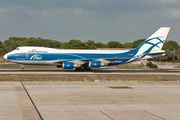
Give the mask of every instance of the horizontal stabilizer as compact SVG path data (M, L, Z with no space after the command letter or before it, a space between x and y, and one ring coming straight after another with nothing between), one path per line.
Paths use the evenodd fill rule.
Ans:
M168 52L160 52L150 53L146 53L143 55L154 55L165 54L172 53L176 51L170 51Z

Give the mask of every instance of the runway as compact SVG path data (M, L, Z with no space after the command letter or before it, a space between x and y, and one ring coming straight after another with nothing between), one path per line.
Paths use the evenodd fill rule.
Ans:
M163 69L149 70L142 70L144 69L139 70L135 70L119 69L93 69L93 71L87 71L81 72L73 70L69 70L59 69L60 70L55 69L55 70L53 69L49 70L51 69L46 70L44 69L40 70L42 69L36 70L30 69L23 71L17 69L13 69L11 70L0 70L0 74L156 74L173 75L180 75L180 70Z

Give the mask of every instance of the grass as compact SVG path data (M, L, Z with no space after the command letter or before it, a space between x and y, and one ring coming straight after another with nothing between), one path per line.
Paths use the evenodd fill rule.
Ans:
M176 81L180 80L180 75L141 75L127 74L129 75L117 74L110 75L100 74L96 75L92 74L91 75L85 74L70 74L72 75L67 74L61 75L63 74L55 74L57 75L49 74L14 74L0 74L0 81L83 81L94 82L95 80L104 81Z
M134 64L129 63L127 64L117 65L117 68L122 69L150 69L144 65Z
M175 65L175 68L180 68L180 64L179 63L176 67Z

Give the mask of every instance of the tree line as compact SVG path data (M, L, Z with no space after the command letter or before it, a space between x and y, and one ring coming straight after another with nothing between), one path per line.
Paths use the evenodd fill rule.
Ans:
M93 40L88 40L85 42L79 41L81 40L71 39L70 41L66 42L62 42L55 40L47 39L39 38L41 37L36 38L32 37L28 38L24 37L11 37L7 40L6 40L3 42L0 41L0 56L2 56L7 53L15 49L20 46L38 46L42 47L42 46L46 47L62 49L88 49L107 48L134 48L138 47L141 43L145 41L147 39L140 39L136 40L133 42L128 42L123 44L117 41L110 41L106 44L104 44L100 42L95 43ZM180 62L180 45L175 41L171 40L165 42L163 47L162 49L166 51L176 51L173 53L169 53L162 57L154 59L152 60L159 61L167 61L176 62Z

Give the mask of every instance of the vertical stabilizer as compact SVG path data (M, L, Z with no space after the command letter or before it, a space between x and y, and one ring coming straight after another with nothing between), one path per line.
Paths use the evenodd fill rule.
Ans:
M159 29L153 34L144 42L139 46L135 49L139 51L139 53L149 53L153 51L160 51L162 48L168 34L170 29L170 27L162 27Z

